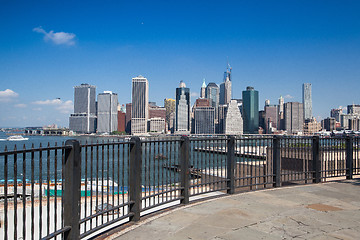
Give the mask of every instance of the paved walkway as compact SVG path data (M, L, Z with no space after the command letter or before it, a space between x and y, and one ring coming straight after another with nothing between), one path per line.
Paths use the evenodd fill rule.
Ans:
M243 239L360 239L360 179L354 179L328 183L279 188L239 194L211 200L179 208L140 222L131 227L108 238L120 240L133 239L216 239L220 240Z

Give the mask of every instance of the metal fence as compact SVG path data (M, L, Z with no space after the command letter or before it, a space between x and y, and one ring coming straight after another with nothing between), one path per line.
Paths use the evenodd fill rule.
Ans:
M323 182L339 177L351 178L360 174L359 138L350 137L340 138L298 137L261 135L243 136L192 137L148 138L142 140L134 136L130 141L116 142L86 143L82 145L77 141L71 140L60 146L50 146L35 148L6 150L0 153L0 207L0 237L4 239L82 239L89 238L127 222L140 220L143 215L171 206L188 203L193 200L203 197L269 188L292 184L302 184Z

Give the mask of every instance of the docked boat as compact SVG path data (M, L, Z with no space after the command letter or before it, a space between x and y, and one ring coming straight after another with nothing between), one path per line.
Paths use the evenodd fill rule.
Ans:
M15 136L10 136L5 140L10 141L24 141L29 139L30 138L25 138L20 135L13 135Z

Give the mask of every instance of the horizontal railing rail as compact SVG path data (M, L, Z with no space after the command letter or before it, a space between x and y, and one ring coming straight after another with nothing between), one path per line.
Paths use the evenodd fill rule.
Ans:
M6 149L0 154L0 236L4 239L71 239L90 238L128 222L139 221L142 216L172 206L187 204L196 199L294 184L318 183L341 177L351 178L355 175L360 175L360 138L350 136L341 138L333 138L255 135L242 135L240 136L179 136L167 138L146 138L132 137L129 141L85 143L81 144L75 140L68 140L65 144L38 148Z

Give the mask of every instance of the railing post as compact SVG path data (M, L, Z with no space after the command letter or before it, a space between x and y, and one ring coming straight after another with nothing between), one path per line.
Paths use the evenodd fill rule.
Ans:
M190 177L189 162L190 142L189 138L186 136L182 136L180 142L180 150L179 148L180 156L180 165L181 173L180 171L181 179L181 195L182 199L181 200L181 204L188 204L189 202L189 181Z
M281 172L280 157L280 153L281 149L280 148L280 144L281 138L278 136L274 136L272 146L273 144L272 152L273 170L273 187L280 187L281 185Z
M235 137L233 136L229 136L227 140L227 193L230 194L234 194L235 192L235 178L234 174L235 170Z
M141 171L142 153L141 142L139 137L135 136L130 139L130 162L129 185L129 195L131 204L130 205L130 212L134 214L134 215L130 217L130 221L136 222L140 220L140 214L142 198L141 179Z
M348 179L352 179L353 177L353 137L349 136L347 136L346 139L346 178Z
M313 183L319 183L321 180L321 168L320 149L320 137L318 136L313 136L312 143L312 149L313 173Z
M63 215L64 222L64 226L68 226L72 228L64 234L64 239L69 240L80 239L80 197L81 175L81 161L80 146L79 141L72 139L66 141L65 146L65 155L64 186L64 192L63 197L64 205L64 217Z

